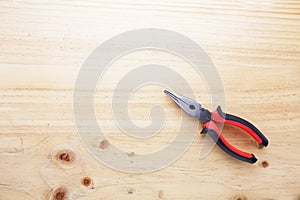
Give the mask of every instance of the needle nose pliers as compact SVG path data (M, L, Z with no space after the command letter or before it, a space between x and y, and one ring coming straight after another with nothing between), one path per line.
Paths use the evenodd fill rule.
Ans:
M268 140L254 125L247 121L239 117L229 114L227 114L222 111L219 105L216 110L212 112L204 108L200 104L193 100L181 95L175 93L168 90L164 90L164 93L168 96L177 104L188 114L193 117L196 118L203 123L203 128L200 134L204 134L208 133L220 148L230 155L240 160L251 163L256 163L257 159L253 154L242 151L236 148L229 143L225 139L222 135L220 130L218 126L219 123L229 124L238 127L242 129L251 135L254 140L256 140L261 147L266 147L268 144Z

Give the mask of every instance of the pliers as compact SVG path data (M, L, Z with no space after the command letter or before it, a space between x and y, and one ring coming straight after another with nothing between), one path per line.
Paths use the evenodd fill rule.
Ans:
M226 141L222 135L220 130L218 126L219 123L229 124L238 127L242 129L251 135L253 139L257 141L260 147L266 147L269 143L267 138L251 123L239 117L229 114L227 114L222 111L219 105L216 110L212 112L204 108L200 104L193 100L181 95L175 93L168 90L164 90L164 93L168 96L177 104L188 114L193 117L198 119L199 121L203 123L203 128L200 134L204 134L208 133L220 148L230 155L240 160L251 163L255 163L258 159L253 154L242 151L236 148Z

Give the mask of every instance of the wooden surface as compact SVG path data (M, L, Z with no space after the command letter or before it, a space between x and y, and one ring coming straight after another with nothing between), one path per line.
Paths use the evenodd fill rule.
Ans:
M269 199L291 199L295 200L300 198L300 130L299 99L300 86L300 2L296 0L251 0L241 1L235 0L175 1L135 1L131 0L121 1L73 1L1 0L0 5L0 175L0 200L23 199L58 199L65 194L70 199ZM258 150L247 135L234 128L228 127L224 129L225 136L235 145L257 155L260 162L250 165L231 158L217 147L204 159L197 158L203 137L197 136L192 145L179 160L164 169L149 174L129 174L116 171L106 167L95 160L85 149L81 143L74 123L72 103L74 85L79 69L92 50L114 35L131 30L151 27L168 29L184 34L202 46L214 62L222 78L226 96L226 111L240 115L257 125L270 139L270 147ZM155 51L135 52L122 58L115 65L115 69L122 69L124 74L130 67L152 62L167 65L176 70L189 80L198 100L205 106L210 106L210 97L201 78L193 73L188 64L171 55ZM114 131L119 134L109 140L123 148L132 148L136 153L156 150L173 139L165 137L163 133L176 133L177 126L169 126L161 134L162 140L158 140L154 143L146 140L138 144L134 143L114 126L111 113L105 111L112 93L112 86L120 75L119 70L111 70L103 79L104 87L99 94L108 97L107 101L100 101L97 107L105 132ZM134 119L143 125L149 123L149 110L152 104L148 97L164 107L166 113L173 116L166 120L180 121L181 112L170 100L161 93L161 88L150 86L139 91L142 95L133 97L129 106ZM90 177L85 182L86 186L82 182L83 177Z

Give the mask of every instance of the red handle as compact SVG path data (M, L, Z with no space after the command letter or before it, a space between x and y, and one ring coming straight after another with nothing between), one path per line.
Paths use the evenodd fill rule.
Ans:
M215 123L216 122L210 121L204 124L204 128L202 131L202 133L208 133L220 148L230 155L240 160L245 161L250 163L254 163L257 161L256 157L252 154L242 151L236 148L229 143L225 139L222 135L219 129Z
M253 139L257 141L259 145L265 146L265 148L268 144L269 143L268 140L254 125L247 121L241 118L230 114L226 114L222 111L220 106L218 106L217 110L213 112L212 113L212 120L216 122L220 122L222 123L229 124L233 125L242 129L251 135Z
M226 141L226 139L222 136L221 132L216 124L217 123L221 123L230 124L240 128L244 130L250 134L259 144L263 146L267 146L268 145L268 141L267 139L254 125L247 121L243 119L233 115L223 113L220 106L219 106L216 111L212 112L211 120L205 123L204 124L204 128L201 133L209 133L209 134L219 147L232 156L240 160L242 160L250 163L254 163L257 161L256 157L252 154L242 151L236 148Z

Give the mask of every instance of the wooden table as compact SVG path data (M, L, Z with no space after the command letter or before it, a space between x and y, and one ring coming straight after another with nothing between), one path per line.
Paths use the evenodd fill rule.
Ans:
M0 5L0 140L0 199L88 199L198 199L291 199L295 200L300 198L300 130L299 99L300 88L300 2L296 0L251 0L169 1L135 1L131 0L121 1L69 1L1 0ZM204 138L197 135L191 146L177 161L163 169L152 173L140 174L123 173L105 166L96 160L86 151L77 134L73 113L73 91L78 72L90 53L99 45L113 36L127 31L150 27L167 29L183 34L202 46L214 62L222 80L226 97L226 111L244 117L259 127L270 140L270 147L258 150L247 135L232 127L225 127L224 135L233 144L258 156L259 160L256 164L250 165L230 157L217 147L204 159L197 158ZM115 126L109 106L114 85L120 77L134 66L150 63L166 65L175 70L188 80L197 98L205 106L211 108L210 94L202 78L193 72L189 64L173 55L163 52L149 50L131 53L121 58L114 64L103 78L103 87L96 91L98 99L95 107L105 133L115 133L107 142L99 141L99 148L105 148L112 143L136 154L157 150L171 142L182 114L177 106L161 93L161 86L148 86L139 90L132 98L129 104L131 116L140 126L146 126L149 122L149 113L153 102L163 106L171 125L164 128L156 138L138 142L131 139ZM200 126L191 136L199 131Z

